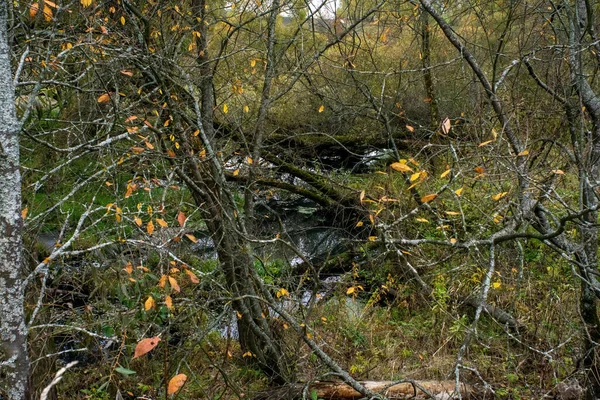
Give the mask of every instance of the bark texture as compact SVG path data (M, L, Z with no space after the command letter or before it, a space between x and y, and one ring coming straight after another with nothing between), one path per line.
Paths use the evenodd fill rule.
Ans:
M28 390L29 364L27 349L27 330L25 325L24 302L24 291L22 285L22 229L21 206L21 182L19 158L19 123L16 116L14 101L14 92L10 62L10 51L8 43L7 2L0 2L0 9L0 337L2 341L3 357L1 364L6 372L5 386L9 400L20 400L29 398Z

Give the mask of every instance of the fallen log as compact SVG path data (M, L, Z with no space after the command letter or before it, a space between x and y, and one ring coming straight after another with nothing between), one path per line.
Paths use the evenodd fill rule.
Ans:
M361 385L373 392L381 394L390 400L411 399L446 399L457 398L455 381L406 381L396 384L392 381L361 381ZM344 382L314 382L306 389L306 385L296 384L273 388L258 394L253 398L257 400L295 400L303 398L303 393L307 394L308 399L314 398L315 393L318 399L333 400L357 400L365 397ZM459 388L462 399L473 398L474 390L471 386L461 383Z

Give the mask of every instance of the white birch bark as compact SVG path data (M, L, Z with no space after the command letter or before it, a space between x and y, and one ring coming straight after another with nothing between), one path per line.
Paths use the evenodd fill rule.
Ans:
M8 17L7 2L1 1L0 6L0 337L2 341L3 357L0 364L6 371L6 390L10 400L28 399L29 360L27 350L27 334L24 311L24 296L22 272L22 229L21 206L21 182L19 156L19 134L20 126L16 116L14 100L14 90L10 62L10 51L8 41Z

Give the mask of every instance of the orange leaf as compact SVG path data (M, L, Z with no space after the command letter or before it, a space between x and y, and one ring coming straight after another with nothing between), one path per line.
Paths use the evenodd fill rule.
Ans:
M194 243L197 243L198 240L197 239L194 235L190 234L185 234L186 237Z
M163 227L168 227L168 223L162 219L158 218L156 218L156 222L162 227L165 228Z
M406 129L410 132L414 132L415 128L413 126L407 125L406 124Z
M124 270L130 275L132 274L133 268L131 262L127 262L129 263L125 266Z
M133 115L129 117L125 120L125 124L126 123L136 120L138 117L134 115Z
M155 302L152 296L149 296L145 302L144 305L144 309L147 311L155 307Z
M36 2L37 3L32 3L29 10L29 15L31 19L34 19L37 14L39 8L39 4Z
M172 301L172 299L170 295L167 295L165 299L165 304L169 310L171 310L173 306Z
M154 148L154 147L151 143L146 141L145 144L148 149L153 150Z
M421 202L423 203L427 203L435 199L438 195L436 194L428 194L430 195L426 195L421 198Z
M110 94L106 93L98 97L97 102L100 103L104 103L109 101L110 99Z
M134 353L133 359L137 358L144 355L152 350L157 346L161 339L158 337L154 337L150 338L146 338L141 340L136 346Z
M196 275L194 273L189 270L185 270L186 273L190 279L192 283L198 284L200 282Z
M482 147L494 142L494 140L489 140L484 142L483 142L478 145L478 147Z
M21 215L22 219L25 220L28 212L28 208L27 207L23 209L22 208Z
M177 219L181 227L183 227L185 223L186 219L186 217L184 213L180 211L179 212L177 216Z
M480 166L479 166L474 169L475 171L476 172L481 175L482 174L484 173L484 168Z
M163 274L159 280L158 285L160 288L164 288L167 280L167 276Z
M177 282L175 278L171 277L168 277L169 284L170 284L174 291L175 290L176 292L180 292L180 287Z
M127 76L132 77L133 75L134 74L130 71L126 70L121 70L120 73Z
M152 221L150 221L147 225L147 231L149 235L152 235L154 231L154 225Z
M136 225L140 226L142 225L142 221L139 217L135 216L137 217L134 217L134 221L136 224Z

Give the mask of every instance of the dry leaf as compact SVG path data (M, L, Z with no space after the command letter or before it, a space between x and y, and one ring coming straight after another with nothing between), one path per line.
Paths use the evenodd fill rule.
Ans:
M451 123L448 117L446 117L443 121L441 127L443 133L447 135L450 132L451 128Z
M162 228L168 227L168 223L162 219L158 218L156 218L156 222L162 227L164 227Z
M186 219L186 217L184 213L180 211L179 212L177 216L178 223L179 223L181 227L183 227L185 223Z
M529 154L529 150L526 149L524 150L519 153L518 152L518 156L525 156Z
M397 171L404 172L412 172L413 170L407 165L404 163L396 162L392 164L391 163L391 168Z
M319 113L322 113L324 110L324 105L321 105L318 110Z
M474 168L475 172L476 172L481 175L484 174L485 171L483 167L479 166L478 166Z
M455 192L455 193L457 196L461 196L463 191L463 188L462 187L458 189Z
M146 338L141 340L136 346L134 353L133 359L137 358L144 355L152 350L157 346L161 339L158 337L154 337L150 338Z
M152 221L149 221L146 228L149 235L152 235L154 231L154 225Z
M171 310L173 306L172 301L172 299L170 295L167 295L165 299L165 304L168 309Z
M421 202L423 203L427 203L435 199L438 195L436 194L428 194L430 195L426 195L421 198Z
M413 126L407 125L405 126L408 131L410 132L414 132L415 128Z
M491 196L492 199L496 201L500 200L502 198L508 194L508 192L502 192L495 195Z
M186 237L194 243L197 243L198 241L196 237L194 235L190 234L185 234Z
M28 208L27 207L23 209L22 208L21 215L22 219L25 220L28 212Z
M100 103L104 103L109 101L110 99L110 94L106 93L98 97L97 102Z
M168 384L168 388L167 393L170 395L176 393L185 383L188 377L184 374L179 374L171 378L171 379Z
M494 142L494 140L489 140L484 142L483 142L478 145L478 147L482 147Z
M142 225L142 221L139 217L135 216L137 217L134 217L134 221L136 224L136 225L140 226Z
M166 284L167 278L167 276L163 274L159 280L158 285L160 288L164 288Z
M443 172L440 176L440 178L443 178L446 177L449 173L450 175L451 169L447 169L447 170Z
M185 270L186 273L190 279L191 282L195 284L198 284L200 281L197 277L193 272L189 270Z
M180 292L180 287L177 282L175 278L171 277L168 277L168 280L170 285L176 292Z
M151 295L149 296L145 302L144 305L145 310L148 311L153 308L155 307L155 302Z

